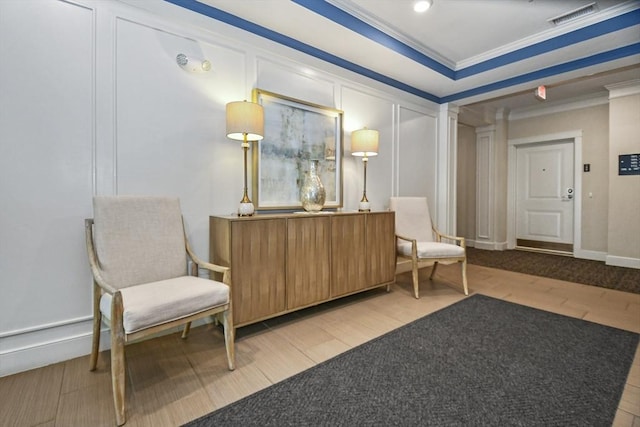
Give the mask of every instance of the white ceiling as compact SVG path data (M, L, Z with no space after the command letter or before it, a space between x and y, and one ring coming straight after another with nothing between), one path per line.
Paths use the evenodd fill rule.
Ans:
M526 108L540 103L533 95L534 88L542 84L547 86L548 101L602 93L606 85L640 78L640 0L433 0L433 6L422 15L412 11L414 0L198 0L207 9L199 12L318 57L438 103L449 102L465 107L460 115L470 112L481 115L484 108ZM548 20L592 4L595 12L557 26ZM188 9L194 0L168 0Z

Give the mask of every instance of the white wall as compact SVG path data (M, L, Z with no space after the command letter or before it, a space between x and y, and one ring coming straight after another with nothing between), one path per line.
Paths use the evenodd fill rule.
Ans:
M64 357L74 353L65 350L66 342L88 332L91 294L90 279L83 250L83 218L90 216L93 185L95 137L93 16L93 10L61 2L11 2L0 2L0 102L0 193L2 200L0 221L0 373L5 374L27 367L31 348L37 343L40 353L49 353L53 342L59 343Z
M225 103L249 98L254 87L345 110L344 209L356 209L362 193L362 163L349 155L350 132L363 126L380 130L380 154L369 162L367 194L375 210L385 209L392 194L423 194L438 200L436 156L439 106L247 33L159 0L129 2L147 8L149 12L118 1L4 0L0 2L0 152L0 192L3 199L0 220L0 376L86 354L90 351L91 279L85 255L83 219L92 215L91 198L93 194L158 194L179 196L193 247L204 258L208 257L208 215L233 213L242 195L242 153L238 144L225 138ZM174 59L178 53L207 58L214 64L210 73L191 74L178 67Z

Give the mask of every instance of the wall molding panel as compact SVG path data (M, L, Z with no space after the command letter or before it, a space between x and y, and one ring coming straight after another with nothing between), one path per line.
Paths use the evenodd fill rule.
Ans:
M434 112L428 112L405 105L398 105L398 132L395 156L397 160L396 167L397 196L426 196L430 202L430 208L435 218L435 209L438 198L438 170L437 166L438 134L438 114Z
M481 249L485 248L489 249L495 247L493 226L494 210L494 181L493 172L495 168L493 164L494 154L494 148L495 126L489 126L476 129L476 169L477 173L476 192L476 241L475 246Z

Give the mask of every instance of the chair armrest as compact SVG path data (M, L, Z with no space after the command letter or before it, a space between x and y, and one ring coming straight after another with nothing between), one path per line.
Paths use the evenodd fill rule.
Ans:
M205 262L198 257L191 248L185 232L185 240L186 250L188 255L194 263L194 266L196 273L193 274L197 276L197 268L203 268L215 272L223 274L223 278L222 282L230 286L231 284L230 273L230 269L231 268L211 263Z
M198 260L193 259L194 263L199 267L197 268L202 268L206 269L210 271L221 273L226 273L230 271L230 268L206 262L203 262L199 260Z
M85 219L85 232L86 244L90 267L95 283L105 291L111 294L115 294L118 290L107 283L102 276L99 268L94 246L93 237L93 219Z
M417 240L405 236L397 235L396 233L396 239L407 241L411 243L411 254L412 252L411 259L412 257L414 263L417 262Z
M396 234L396 238L398 239L407 241L412 242L416 241L416 239L414 239L407 237Z
M220 273L224 273L230 270L230 268L223 266L206 262L200 259L192 250L188 242L186 244L187 253L195 265L199 268L203 268L211 271Z
M459 246L463 247L464 249L466 246L466 241L464 237L454 236L449 235L441 233L437 229L433 228L434 232L435 232L437 237L437 241L441 241L442 238L459 242Z
M230 268L210 263L204 262L196 258L194 260L193 256L192 259L197 268L203 268L213 272L222 273L223 277L222 282L229 286L231 285L230 272Z

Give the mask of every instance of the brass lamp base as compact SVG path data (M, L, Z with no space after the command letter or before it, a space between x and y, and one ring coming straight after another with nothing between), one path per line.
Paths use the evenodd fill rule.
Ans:
M253 216L255 212L255 209L253 203L249 202L247 203L240 203L238 210L238 215L239 217L248 216Z
M359 203L359 207L358 211L361 212L370 212L371 210L371 205L367 198L366 199L366 194L367 193L363 194L363 197Z
M247 177L247 153L249 146L247 139L247 135L245 132L243 135L244 141L242 145L243 152L244 168L244 190L243 197L240 203L238 211L238 216L252 216L255 211L254 206L248 196Z

